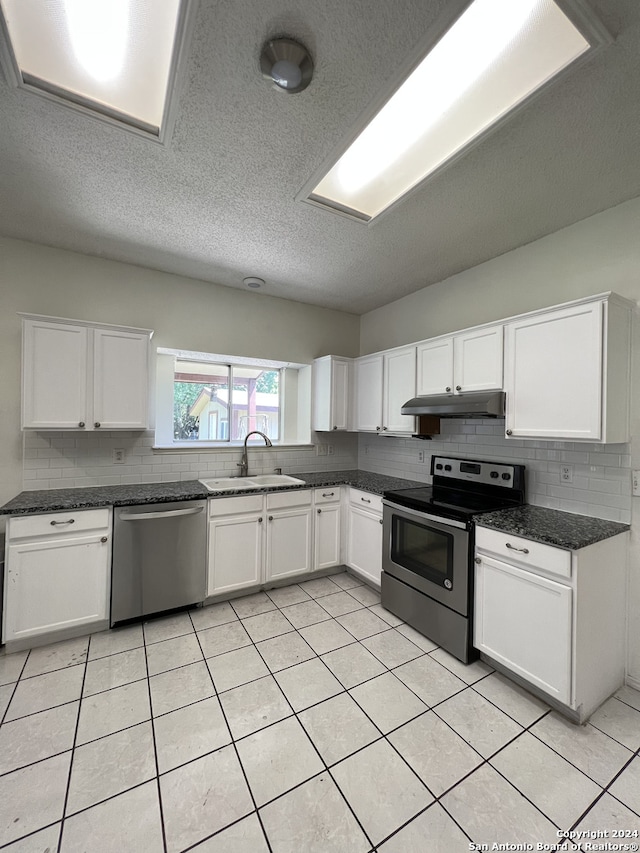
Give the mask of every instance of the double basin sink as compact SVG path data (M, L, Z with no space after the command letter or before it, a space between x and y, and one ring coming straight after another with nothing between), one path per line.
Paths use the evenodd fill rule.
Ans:
M252 490L260 488L286 486L303 485L305 481L291 476L280 474L274 474L272 475L264 475L241 477L231 477L207 479L200 479L199 482L203 485L211 492L234 491Z

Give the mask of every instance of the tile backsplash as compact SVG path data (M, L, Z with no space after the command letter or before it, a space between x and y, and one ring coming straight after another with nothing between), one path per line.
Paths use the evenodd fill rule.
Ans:
M197 479L201 477L236 476L242 448L178 451L153 451L154 432L103 431L82 433L56 432L24 432L23 488L27 490L163 482ZM357 469L358 442L357 435L350 433L317 433L315 445L279 449L249 444L249 472L254 475L272 473L276 467L282 468L283 473ZM114 464L113 453L115 449L124 450L124 463ZM324 450L319 456L317 450Z
M441 420L441 434L430 441L360 433L315 433L316 445L275 449L249 445L250 472L254 474L270 473L278 466L286 473L359 469L430 483L430 460L433 453L526 464L527 502L534 504L629 523L631 519L631 458L629 445L604 445L549 441L505 440L503 420L451 420ZM153 451L153 431L139 432L106 431L98 433L24 432L24 490L175 481L236 474L241 452L240 448L181 452ZM562 464L572 466L572 483L561 483L560 472ZM113 449L124 449L124 464L113 464ZM334 453L318 455L316 444L326 451L331 447ZM421 450L424 454L424 462L418 461Z
M422 481L430 482L430 462L432 454L439 454L518 463L526 465L526 499L528 503L627 523L631 523L631 457L629 444L604 445L585 443L505 439L503 419L442 419L441 434L430 441L369 434L359 434L358 467L363 470ZM562 483L560 473L563 465L571 466L572 483ZM424 451L424 462L419 461L420 451Z

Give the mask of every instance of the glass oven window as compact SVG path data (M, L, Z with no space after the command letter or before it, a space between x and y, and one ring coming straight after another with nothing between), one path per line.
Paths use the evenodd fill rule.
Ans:
M415 522L395 514L392 518L391 561L443 587L445 579L453 580L453 562L454 538L452 534L433 529L423 523Z

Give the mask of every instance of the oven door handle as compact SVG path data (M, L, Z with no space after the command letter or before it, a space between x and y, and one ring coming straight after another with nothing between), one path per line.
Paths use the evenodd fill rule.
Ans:
M445 527L453 527L458 529L467 530L467 524L453 519L447 519L395 504L387 500L383 500L383 505L402 514L408 515L422 521L434 522Z

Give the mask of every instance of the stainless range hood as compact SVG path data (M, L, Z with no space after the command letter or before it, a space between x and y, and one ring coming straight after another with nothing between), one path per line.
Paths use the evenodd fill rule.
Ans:
M401 415L431 415L443 418L492 418L503 417L505 413L505 393L501 391L453 395L431 396L416 397L406 402L401 409Z

